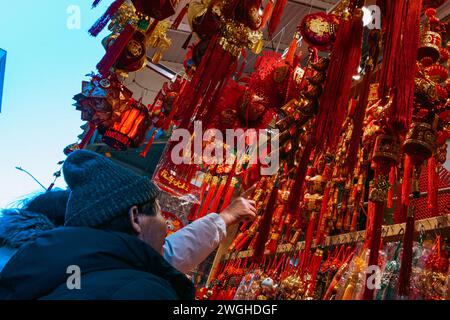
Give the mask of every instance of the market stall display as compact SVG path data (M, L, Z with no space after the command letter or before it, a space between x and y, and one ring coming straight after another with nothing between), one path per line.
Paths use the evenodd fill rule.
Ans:
M384 5L383 30L365 30L363 24L364 0L343 0L330 12L309 12L298 22L289 47L282 53L270 51L265 45L265 33L270 37L277 31L287 0L192 0L174 17L178 1L116 1L89 31L94 36L107 26L111 33L103 42L106 52L89 81L83 81L82 92L74 97L76 107L89 124L81 142L66 149L66 153L84 147L96 129L108 146L119 151L146 145L140 156L147 157L159 129L171 134L175 128L190 133L189 147L181 152L182 163L173 159L177 141L169 141L152 178L164 192L164 213L171 233L206 214L223 210L233 198L252 186L257 212L255 220L242 223L229 237L230 245L219 249L207 282L198 285L197 299L326 300L449 299L448 245L444 236L450 231L449 174L444 165L447 159L447 142L450 137L449 70L450 54L446 26L437 16L437 9L444 1L389 1ZM193 39L184 62L184 72L163 85L150 106L132 99L132 92L122 84L129 73L139 71L148 61L147 48L155 48L152 63L158 63L172 43L166 34L169 28L177 29L184 18L191 29L186 45ZM211 128L224 135L230 130L256 130L275 134L276 148L270 143L260 146L256 138L242 134L237 146L216 137L203 138ZM270 175L260 174L267 163L250 161L256 152L279 157L279 167ZM208 148L222 151L228 156L225 162L215 155L202 152ZM249 55L257 56L255 65L247 65ZM191 147L199 137L202 151ZM301 43L308 55L302 57L298 47ZM197 122L204 125L198 132Z

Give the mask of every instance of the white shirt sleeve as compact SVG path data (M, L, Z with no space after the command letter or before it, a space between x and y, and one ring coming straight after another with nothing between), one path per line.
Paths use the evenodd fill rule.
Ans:
M164 257L168 262L182 273L186 273L192 270L207 258L218 246L226 237L226 225L222 218L215 212L195 221L169 236L165 239L164 250Z

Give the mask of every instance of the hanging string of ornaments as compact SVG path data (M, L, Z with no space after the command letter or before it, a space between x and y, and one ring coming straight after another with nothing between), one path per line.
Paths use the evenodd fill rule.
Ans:
M96 130L105 143L118 151L144 146L141 156L147 157L158 130L170 131L172 127L187 129L195 140L197 120L203 124L202 133L213 128L225 133L226 129L278 129L279 149L266 148L265 155L280 154L280 166L274 175L261 176L262 163L250 163L249 159L257 143L249 137L240 149L221 143L219 147L231 152L231 161L224 163L212 162L194 151L185 156L191 161L176 165L170 155L177 143L169 141L153 178L163 190L178 197L191 196L196 199L185 218L192 221L225 208L236 194L253 187L251 198L256 202L257 216L254 221L242 223L228 251L230 258L219 263L211 272L209 285L198 288L197 299L448 299L448 256L443 239L437 235L434 242L414 241L415 223L418 218L433 217L449 211L439 200L448 195L438 195L440 187L445 187L446 140L450 138L450 115L448 70L450 54L444 43L446 27L436 16L436 8L446 1L408 0L386 1L383 10L383 29L363 32L363 0L343 0L333 13L311 12L301 20L285 55L264 50L263 30L267 30L270 40L280 25L287 0L192 0L177 9L178 1L115 0L89 31L95 37L106 27L111 34L102 40L106 53L74 99L74 105L88 125L81 142L67 147L65 153L85 147ZM187 53L184 63L185 74L163 85L151 105L132 99L133 94L124 84L128 74L142 69L147 63L147 48L156 48L152 63L158 63L171 44L166 30L178 28L185 18L192 31L183 46ZM394 209L394 222L406 224L402 241L385 243L381 228L386 222L386 209ZM326 245L327 237L365 229L365 237L344 245ZM368 286L368 269L374 266L382 267L381 287ZM425 213L416 210L421 190L427 192ZM258 56L251 72L244 73L249 52ZM309 56L303 57L297 47L301 36ZM362 67L360 82L352 78ZM204 146L220 144L212 139L204 142ZM287 245L292 249L279 253L279 247ZM244 252L252 252L243 259L238 256ZM304 246L298 251L296 246L301 240ZM153 135L143 143L149 130ZM169 18L179 11L171 23Z

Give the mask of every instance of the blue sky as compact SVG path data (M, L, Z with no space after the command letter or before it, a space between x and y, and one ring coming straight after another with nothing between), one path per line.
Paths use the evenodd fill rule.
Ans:
M21 166L29 171L47 187L53 180L52 174L58 169L57 162L66 159L62 149L67 145L75 142L82 129L78 127L84 123L80 119L80 114L72 105L72 96L81 90L81 82L89 72L93 71L104 53L101 43L102 37L92 38L86 32L112 1L104 0L98 8L91 10L91 0L31 0L11 1L1 0L2 6L0 13L0 47L8 52L4 88L2 110L0 114L0 208L4 207L26 194L43 190L40 186L25 174L15 169L15 166ZM80 10L81 29L68 29L67 22L70 15L67 11L71 5L79 6ZM65 187L64 180L60 178L56 186Z

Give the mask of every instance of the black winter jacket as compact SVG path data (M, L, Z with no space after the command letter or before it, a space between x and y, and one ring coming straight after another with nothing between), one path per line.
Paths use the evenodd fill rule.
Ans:
M45 233L33 242L26 245L17 252L7 264L0 275L0 299L48 299L55 300L78 299L84 300L97 299L117 299L121 300L138 299L159 300L194 299L194 285L181 273L175 269L158 253L149 246L135 237L122 233L105 231L88 228L71 228L63 227ZM80 282L80 289L73 288L73 276L75 272L69 266L74 266L81 271Z

